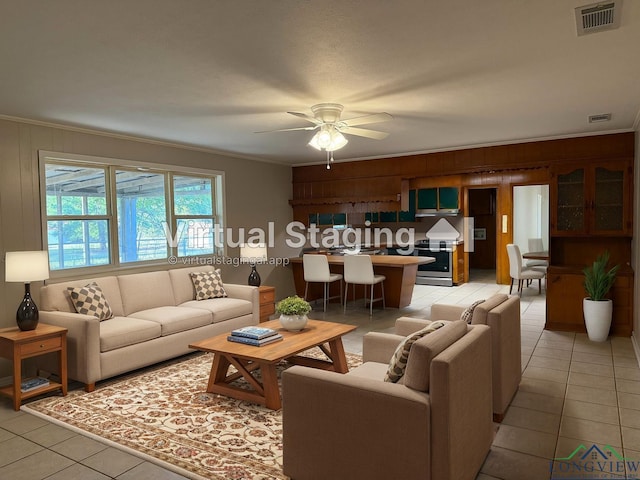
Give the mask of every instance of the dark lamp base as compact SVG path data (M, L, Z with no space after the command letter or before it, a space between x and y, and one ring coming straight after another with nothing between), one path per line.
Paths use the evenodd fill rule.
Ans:
M21 303L18 308L16 315L16 321L20 330L27 331L36 329L39 319L39 313L36 305L30 295L28 287L26 287L25 295Z
M255 265L251 265L252 269L248 278L248 285L253 286L259 287L261 284L261 280L260 276L257 271Z

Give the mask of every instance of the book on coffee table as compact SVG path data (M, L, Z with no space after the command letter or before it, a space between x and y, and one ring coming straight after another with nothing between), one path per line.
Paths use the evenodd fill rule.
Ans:
M250 345L257 346L261 346L275 342L283 339L282 335L276 332L276 334L260 339L256 339L238 335L230 335L226 338L229 341Z
M258 340L276 335L278 332L274 329L255 326L248 326L233 330L230 335L244 337L253 339Z

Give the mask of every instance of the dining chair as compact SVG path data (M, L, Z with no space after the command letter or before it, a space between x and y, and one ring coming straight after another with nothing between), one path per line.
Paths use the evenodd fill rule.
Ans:
M384 294L384 280L387 278L383 275L378 275L374 273L371 257L368 255L349 255L344 257L344 279L345 283L344 310L346 314L348 285L353 283L354 298L355 300L355 285L370 285L370 295L369 299L370 313L372 317L372 307L374 302L382 300L384 310L385 306L386 308ZM377 283L381 285L381 297L374 298L374 287ZM365 307L367 300L367 294L365 286L364 294L365 302Z
M513 286L514 280L518 280L518 292L521 297L522 295L523 283L530 280L538 279L539 285L539 292L541 295L541 280L545 277L546 273L542 271L531 268L523 268L522 263L522 257L518 245L512 244L508 244L507 249L509 261L511 280L509 294L511 294Z
M529 252L540 252L544 251L544 248L542 238L528 238L528 248ZM531 259L527 259L525 263L525 267L545 267L544 270L546 273L546 268L549 264L547 260Z
M330 272L328 261L326 255L318 254L303 254L303 262L304 280L306 281L304 299L307 299L309 283L323 283L323 312L326 312L327 301L339 296L329 297L329 288L330 284L336 281L340 281L339 291L340 303L342 306L342 283L343 275Z

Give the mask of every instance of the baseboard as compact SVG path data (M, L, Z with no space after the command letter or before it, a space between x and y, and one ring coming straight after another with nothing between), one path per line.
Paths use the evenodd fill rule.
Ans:
M632 332L631 338L632 344L636 358L636 360L638 364L640 368L640 346L637 341L635 336L635 332Z

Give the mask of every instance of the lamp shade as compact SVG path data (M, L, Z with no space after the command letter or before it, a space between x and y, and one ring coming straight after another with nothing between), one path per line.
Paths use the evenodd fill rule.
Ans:
M267 260L267 249L266 244L262 243L256 243L252 244L245 244L241 245L240 254L243 263L260 263Z
M6 259L5 282L17 282L28 283L34 281L39 281L49 279L49 263L47 251L21 251L19 252L6 252Z

